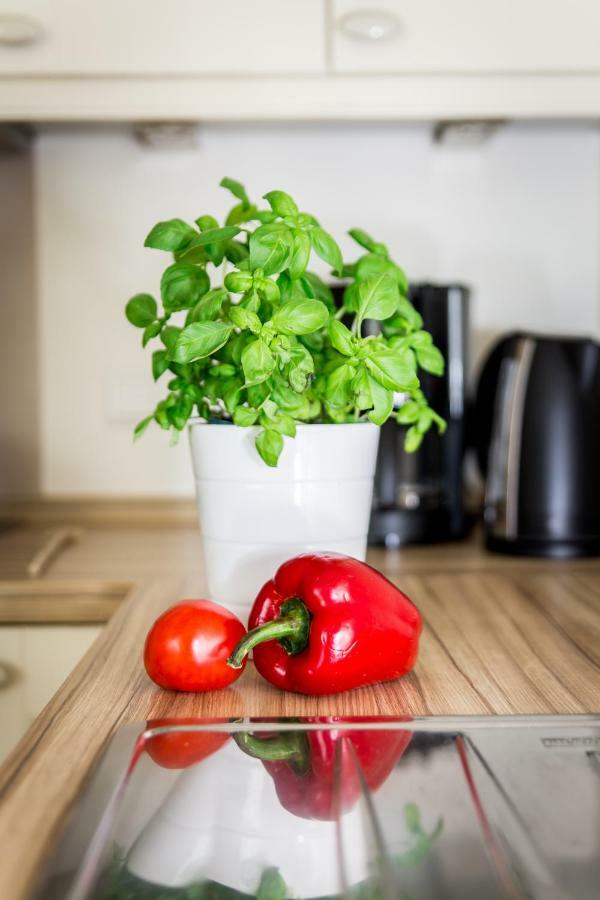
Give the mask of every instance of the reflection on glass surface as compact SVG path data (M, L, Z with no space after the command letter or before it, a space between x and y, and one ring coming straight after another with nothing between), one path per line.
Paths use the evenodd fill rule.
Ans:
M46 900L210 900L214 898L352 898L356 900L494 900L498 898L597 898L600 879L600 724L574 717L569 721L547 719L518 725L465 720L460 726L435 727L435 720L412 722L319 720L201 724L192 721L152 722L134 748L131 733L125 749L110 751L62 842L40 894Z

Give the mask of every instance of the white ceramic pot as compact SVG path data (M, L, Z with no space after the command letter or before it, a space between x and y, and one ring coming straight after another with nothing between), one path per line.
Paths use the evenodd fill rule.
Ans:
M258 455L254 442L258 429L199 422L192 423L189 430L198 506L210 598L228 607L245 621L257 592L284 561L300 553L312 551L334 551L365 559L368 526L380 428L370 423L342 424L298 424L296 438L287 438L277 468L268 467Z

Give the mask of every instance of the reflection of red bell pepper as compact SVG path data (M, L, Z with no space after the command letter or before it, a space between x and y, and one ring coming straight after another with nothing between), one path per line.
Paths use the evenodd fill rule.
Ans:
M362 730L352 731L328 729L313 731L292 731L256 734L245 732L235 733L234 738L243 751L261 760L274 781L277 795L283 807L296 816L309 819L332 820L353 806L362 792L362 778L371 791L377 790L386 780L411 740L412 732L399 730Z
M419 612L407 597L375 569L352 558L336 554L305 554L285 562L261 590L251 610L248 634L241 639L228 661L234 668L242 665L247 653L254 647L254 663L260 674L279 688L312 695L334 693L373 683L395 679L407 673L415 664L422 621Z

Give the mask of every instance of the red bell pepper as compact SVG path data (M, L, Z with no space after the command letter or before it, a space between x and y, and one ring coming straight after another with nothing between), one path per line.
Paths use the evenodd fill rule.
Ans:
M353 558L331 553L301 555L283 564L272 579L263 586L251 610L249 621L249 633L242 638L229 658L228 664L236 668L242 665L248 652L254 648L254 663L260 674L278 688L311 695L335 693L370 684L395 679L410 671L416 660L422 623L420 613L407 596L373 568Z
M386 780L410 742L412 735L411 731L395 730L356 730L328 729L311 731L291 731L256 734L245 732L233 734L238 746L249 755L262 760L264 766L273 779L278 798L283 807L298 817L331 821L354 806L363 790L362 779L371 791L377 790ZM308 719L303 721L336 721Z

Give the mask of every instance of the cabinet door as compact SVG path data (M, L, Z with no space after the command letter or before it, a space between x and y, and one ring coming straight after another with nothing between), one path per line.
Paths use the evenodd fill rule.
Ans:
M23 662L23 629L18 626L1 626L0 631L0 763L27 728L29 723L25 706L25 682Z
M87 625L67 626L43 625L37 626L21 625L13 626L1 625L0 631L0 762L15 745L35 718L52 697L89 648L101 630L101 626Z
M103 626L89 625L25 625L23 629L22 645L23 649L23 667L25 684L24 693L25 710L30 723L40 713L101 632Z
M333 31L332 41L334 71L342 73L376 72L393 73L511 73L538 74L600 70L600 3L596 0L499 0L492 3L479 0L334 0Z
M162 75L306 73L321 73L325 66L325 0L178 0L171 2L156 0L0 0L0 74L55 75Z

